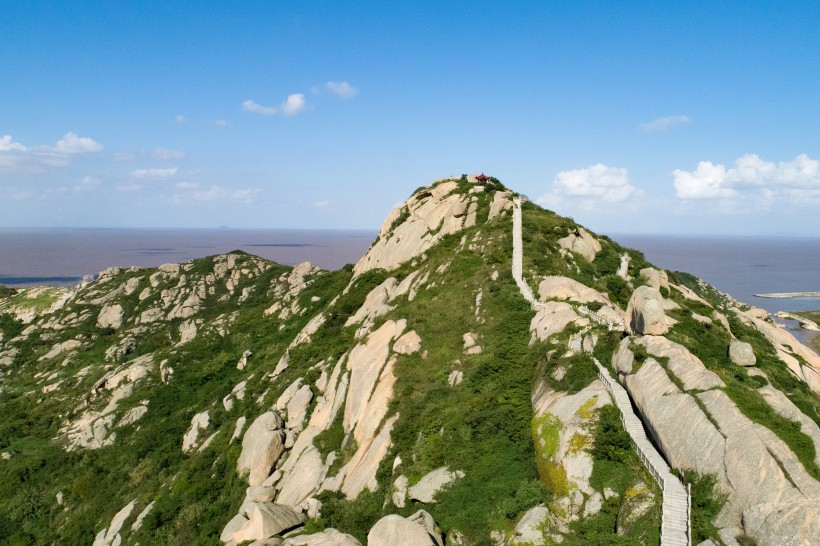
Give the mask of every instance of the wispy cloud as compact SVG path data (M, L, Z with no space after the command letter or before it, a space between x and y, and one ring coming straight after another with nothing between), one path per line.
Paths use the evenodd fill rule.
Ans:
M162 161L179 161L183 160L187 158L187 153L177 150L163 148L159 148L154 150L152 154L155 159Z
M169 168L137 169L131 172L132 177L140 179L166 179L175 176L179 168L175 167Z
M328 200L322 200L315 202L310 205L312 208L321 209L327 208L332 203Z
M288 96L285 102L281 106L282 112L287 116L294 116L303 110L305 106L305 99L304 94L296 93Z
M273 115L277 112L277 108L270 106L264 106L252 100L247 100L242 103L242 109L245 111L259 114L268 116Z
M89 176L85 176L79 183L74 186L74 191L80 192L84 192L91 191L95 189L101 185L101 180L95 177Z
M218 128L225 128L229 126L229 124L226 120L222 119L216 119L218 120L214 120L209 124L211 125Z
M677 126L691 123L691 119L685 115L672 115L660 117L647 123L641 124L640 128L644 132L650 133L667 131Z
M234 189L230 189L217 185L212 185L206 188L201 188L198 184L184 182L176 185L177 189L181 190L173 196L172 200L177 203L190 202L200 202L231 201L239 203L252 203L259 190L250 188Z
M184 115L179 114L175 118L175 122L179 124L184 124L188 122L188 118Z
M336 95L343 100L348 100L354 97L358 93L358 89L345 81L327 81L324 86L328 91Z
M585 168L558 172L553 181L551 190L537 199L539 203L554 207L568 199L582 199L592 201L601 201L609 203L624 202L638 190L630 184L627 169L623 168L612 167L599 163Z
M758 203L770 203L782 198L796 205L816 204L820 202L820 161L812 159L807 154L800 154L790 161L772 162L763 160L757 154L747 154L735 160L733 167L729 168L722 164L715 164L710 161L700 161L694 171L678 170L673 171L674 183L677 197L684 200L753 200Z

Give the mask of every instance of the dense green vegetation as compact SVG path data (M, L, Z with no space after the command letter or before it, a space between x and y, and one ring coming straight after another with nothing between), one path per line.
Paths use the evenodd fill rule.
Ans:
M17 293L17 289L0 284L0 300L5 299Z

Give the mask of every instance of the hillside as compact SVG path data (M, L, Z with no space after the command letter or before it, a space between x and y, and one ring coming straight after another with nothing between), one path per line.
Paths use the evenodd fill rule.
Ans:
M110 269L72 291L32 290L0 295L0 544L284 544L288 545L493 544L658 544L722 544L820 544L820 358L759 310L740 304L689 274L657 270L639 254L528 201L496 181L464 176L422 187L388 216L371 248L356 264L331 272L306 263L290 268L239 251L155 269Z

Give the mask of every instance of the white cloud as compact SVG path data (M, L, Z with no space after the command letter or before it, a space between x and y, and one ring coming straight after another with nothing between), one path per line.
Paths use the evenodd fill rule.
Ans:
M184 152L171 149L159 148L154 150L152 155L155 159L163 161L178 161L183 160L187 158L187 154Z
M188 119L186 116L180 114L175 117L175 122L179 124L183 124L187 123Z
M30 147L14 141L11 135L3 135L0 139L0 172L38 172L47 167L66 167L71 161L72 156L83 154L100 152L104 147L89 137L81 137L70 131L54 144L34 147Z
M92 139L87 137L81 137L72 132L65 134L63 138L57 142L54 146L46 148L47 151L65 155L69 155L100 152L104 147Z
M296 93L288 96L285 102L283 102L280 108L285 115L290 116L294 116L305 108L305 99L304 94Z
M6 134L0 137L0 152L24 152L28 150L28 148L14 141L11 135Z
M312 208L321 209L327 208L331 203L329 200L322 200L315 202L310 205Z
M139 169L135 170L131 173L131 177L145 179L163 179L172 177L176 175L178 168L173 166L172 168L158 169L157 168L151 169Z
M641 124L641 130L645 132L663 132L680 125L691 123L691 119L685 115L672 115L670 116L664 116L647 123Z
M185 182L180 182L175 185L176 188L182 190L190 190L194 189L199 188L199 184L194 182L190 182L184 181Z
M230 125L229 124L226 120L222 119L213 120L210 124L215 127L222 128L228 127Z
M763 160L755 154L748 154L737 158L732 168L706 161L701 161L693 172L678 169L673 172L674 182L677 197L684 200L697 199L753 199L760 204L770 202L778 198L785 198L796 203L802 199L817 200L820 196L820 161L812 159L805 154L797 155L794 160L775 163Z
M724 186L727 179L727 173L724 165L716 165L708 161L703 161L698 164L696 171L690 172L679 170L674 170L674 184L677 196L683 199L703 199L728 198L735 194L734 190Z
M274 115L277 111L277 107L268 106L264 106L259 104L252 100L247 100L242 103L242 108L244 111L266 115Z
M551 206L555 206L567 198L574 199L584 199L592 201L617 202L623 202L636 192L636 188L629 183L627 169L612 167L599 163L585 168L559 172L554 178L551 191L538 198L537 202Z
M330 92L336 95L343 100L348 100L354 97L358 93L358 89L345 81L338 82L334 81L329 81L325 83L325 88Z

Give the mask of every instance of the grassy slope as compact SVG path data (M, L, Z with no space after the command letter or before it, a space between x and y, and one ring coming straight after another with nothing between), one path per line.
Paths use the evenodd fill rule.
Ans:
M157 330L140 339L138 348L128 359L153 351L156 363L167 358L175 373L169 385L160 384L155 375L140 384L133 396L120 404L123 411L140 399L150 400L149 411L134 427L118 428L116 446L70 453L64 452L57 437L62 420L58 415L70 414L103 370L103 353L121 334L95 328L93 318L45 343L35 333L20 343L22 355L5 381L0 422L0 450L13 452L13 458L0 464L0 542L12 544L49 543L53 541L69 544L90 543L98 530L106 526L115 512L135 498L138 511L154 498L157 503L136 537L143 543L186 544L211 544L226 521L226 514L235 513L247 483L237 478L234 466L240 450L235 443L228 447L228 436L238 415L254 416L260 411L253 402L268 386L260 382L249 382L246 396L229 415L218 401L249 373L236 370L236 361L245 349L253 350L252 372L272 370L285 348L315 311L285 322L281 331L277 320L262 315L271 302L265 290L287 267L275 265L258 278L239 287L238 292L253 283L257 288L241 306L234 301L218 302L221 292L212 297L200 316L206 324L225 312L239 311L231 336L204 334L178 349L167 342L178 338L179 320L161 324ZM78 336L91 345L62 370L68 375L90 364L92 372L75 387L64 388L52 395L39 397L33 374L53 370L56 362L36 360L55 342ZM225 425L209 449L193 457L182 453L179 445L193 414L211 406L211 431ZM326 302L346 285L351 275L349 269L327 274L302 294L303 305L310 305L310 297L316 295ZM211 270L211 260L194 262L201 274ZM54 500L58 490L64 494L67 511L63 511ZM266 399L269 405L279 395L274 388ZM133 274L125 273L111 283L115 285ZM121 303L134 306L126 297ZM67 308L64 314L81 309Z

